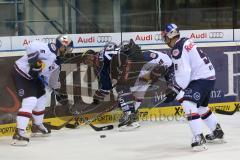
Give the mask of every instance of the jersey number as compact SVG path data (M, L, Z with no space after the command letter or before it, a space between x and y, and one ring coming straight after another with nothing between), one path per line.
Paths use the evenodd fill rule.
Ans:
M205 54L201 49L197 48L199 54L202 59L206 65L211 64L209 67L210 71L211 69L212 71L213 67L207 55L206 56L206 52Z

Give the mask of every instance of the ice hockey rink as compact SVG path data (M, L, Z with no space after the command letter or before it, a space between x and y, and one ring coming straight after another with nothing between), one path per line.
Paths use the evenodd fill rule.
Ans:
M202 160L236 160L240 153L240 126L239 119L240 113L237 113L232 116L222 115L217 115L218 118L226 134L225 138L228 143L220 144L208 144L208 150L201 152L193 152L190 147L191 135L188 125L185 120L175 121L142 122L142 126L138 129L134 131L120 132L116 129L108 131L97 132L88 126L82 126L77 129L64 129L57 131L53 131L51 137L32 138L30 144L26 147L18 147L10 146L11 137L4 137L0 138L0 160L15 160L19 159L30 160L77 160L75 159L82 160ZM207 133L207 129L203 124L204 133ZM106 135L106 138L100 138L100 135Z

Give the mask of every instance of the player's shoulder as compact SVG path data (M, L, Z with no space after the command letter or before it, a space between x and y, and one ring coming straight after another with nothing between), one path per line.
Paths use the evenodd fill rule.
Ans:
M176 43L174 47L173 46L171 53L172 51L172 56L174 59L178 59L181 58L182 54L184 49L187 44L188 42L189 44L189 38L184 37L184 38L179 39Z
M157 50L146 50L142 52L143 54L144 60L147 61L151 61L151 60L159 58L159 56L164 55L166 54L162 52Z
M40 41L34 40L36 41L32 41L26 48L27 53L30 54L39 52L40 50L44 48L44 43Z
M55 55L57 52L57 48L55 43L48 43L47 45L50 52L54 53Z

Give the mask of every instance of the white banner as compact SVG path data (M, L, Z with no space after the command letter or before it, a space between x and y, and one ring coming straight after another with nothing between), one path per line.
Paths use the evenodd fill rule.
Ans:
M11 47L11 41L10 37L0 37L0 51L5 51L12 50Z
M123 41L130 41L128 40L133 39L136 44L143 45L160 44L162 43L163 45L163 42L161 37L161 33L160 31L158 32L136 32L126 33L122 33L122 37Z
M186 37L194 39L195 42L229 42L233 41L233 30L231 29L221 29L217 30L192 30L180 31L181 35L181 37Z
M57 35L40 35L38 36L16 36L12 37L12 50L24 50L26 46L30 43L35 40L39 40L44 42L47 43L55 43L55 38L56 40Z
M93 34L77 34L71 35L73 39L75 49L76 48L94 47L98 47L106 45L106 43L111 42L116 42L114 43L119 44L121 41L121 33L97 33Z
M235 41L240 41L240 29L235 29L234 32L234 37Z
M114 42L118 45L121 41L133 39L137 44L142 45L154 45L165 44L162 40L161 33L160 31L155 31L153 32L138 32L116 33L105 33L83 34L70 34L70 36L73 40L75 50L81 50L81 48L93 48L105 46L104 45L109 42ZM218 30L186 30L180 31L182 37L186 37L194 39L195 42L233 42L234 39L240 41L240 29L234 30L234 38L232 29L220 29ZM38 40L49 43L51 42L55 42L55 40L58 35L40 35L38 36L22 36L4 37L0 37L0 51L17 50L24 50L27 45L34 40Z

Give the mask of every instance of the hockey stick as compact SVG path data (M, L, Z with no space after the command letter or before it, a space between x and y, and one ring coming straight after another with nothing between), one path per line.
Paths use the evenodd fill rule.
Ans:
M238 111L239 111L240 106L236 106L234 110L232 111L227 111L219 109L215 109L215 112L219 114L228 115L232 115Z
M70 123L68 122L70 122L75 118L73 117L71 118L65 122L61 125L57 126L53 125L48 122L44 122L43 124L48 128L54 130L59 130L63 128L68 124Z
M108 125L100 127L98 127L92 124L93 121L95 120L104 113L108 112L112 110L116 107L116 105L112 105L112 107L99 113L95 116L91 119L93 120L88 120L80 113L76 114L74 120L75 120L74 124L70 124L70 123L64 126L67 128L75 129L76 128L79 126L79 122L80 118L83 120L84 124L86 124L90 126L90 127L96 131L100 131L109 130L113 129L115 127L112 125Z
M157 105L159 105L164 102L167 98L165 95L161 100L156 103L153 107L149 107L149 109L155 108L159 106Z

